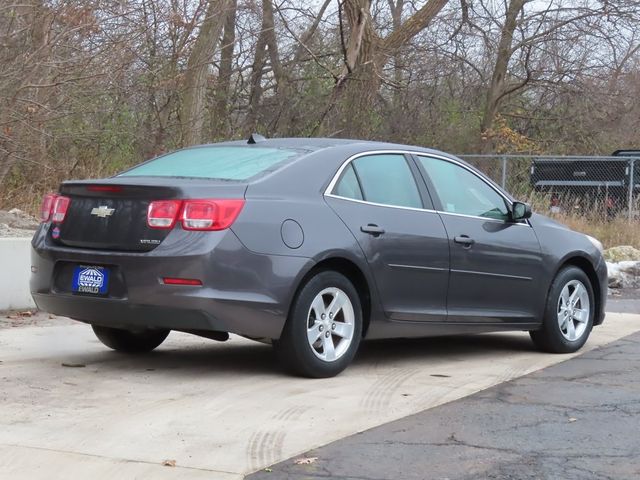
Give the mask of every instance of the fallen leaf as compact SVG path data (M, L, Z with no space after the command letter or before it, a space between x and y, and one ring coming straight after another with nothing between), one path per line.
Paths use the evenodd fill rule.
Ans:
M77 368L81 368L86 367L86 365L81 363L62 362L61 365L64 367Z
M264 470L262 471L269 473L271 473L273 470L270 468L264 468Z
M304 465L311 464L315 463L318 458L319 457L302 457L294 460L294 464L299 465Z
M29 317L33 316L33 312L29 311L25 311L21 312L17 315L24 317Z
M175 467L176 465L176 460L164 460L162 463L163 466L171 467Z
M572 417L568 419L568 422L571 423L578 421L576 420L578 419Z

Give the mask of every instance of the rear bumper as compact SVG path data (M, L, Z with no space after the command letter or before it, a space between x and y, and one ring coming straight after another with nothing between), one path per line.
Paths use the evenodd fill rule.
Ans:
M182 330L210 330L228 332L256 338L279 338L297 282L310 267L312 260L302 257L276 256L256 254L247 250L230 230L219 232L186 232L176 228L159 247L147 253L109 252L60 247L48 242L44 226L33 239L31 289L35 303L41 310L93 324L125 328L143 327ZM65 273L69 264L102 265L116 272L110 296L100 297L72 294ZM202 281L202 286L163 285L162 277L196 278Z

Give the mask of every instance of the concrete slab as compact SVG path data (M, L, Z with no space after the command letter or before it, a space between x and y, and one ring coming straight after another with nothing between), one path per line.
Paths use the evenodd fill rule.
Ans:
M141 356L127 356L106 350L94 337L88 326L77 324L55 326L0 329L0 465L11 465L11 479L33 479L45 470L48 478L69 478L69 472L88 472L95 478L135 478L139 474L154 478L179 472L180 478L199 478L203 471L215 478L235 478L341 438L465 396L570 358L572 356L541 354L534 350L526 333L519 333L365 343L354 365L337 378L316 380L294 378L280 374L270 347L235 337L223 344L175 333L156 352ZM640 315L609 314L604 326L596 328L583 352L640 330ZM176 459L177 468L162 467L157 476L152 469L166 459Z
M19 309L33 308L35 305L31 296L29 288L30 269L31 265L30 258L31 242L31 238L11 237L9 238L0 238L0 259L2 263L2 268L0 271L0 310Z
M214 478L218 480L241 480L243 475L225 473L216 471L202 470L180 466L171 467L158 464L151 464L135 460L119 459L44 449L19 446L3 445L0 449L0 461L2 478L28 478L32 480L48 480L53 478L68 479L90 479L163 480L176 480L184 478L195 480L210 480ZM25 472L25 465L29 466Z

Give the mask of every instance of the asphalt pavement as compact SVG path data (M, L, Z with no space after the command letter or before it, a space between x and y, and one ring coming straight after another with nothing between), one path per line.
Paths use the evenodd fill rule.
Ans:
M444 405L354 435L282 462L249 476L247 480L335 480L512 479L599 479L640 479L640 332L607 345L598 347L574 358ZM631 293L609 301L609 311L639 312L640 300Z

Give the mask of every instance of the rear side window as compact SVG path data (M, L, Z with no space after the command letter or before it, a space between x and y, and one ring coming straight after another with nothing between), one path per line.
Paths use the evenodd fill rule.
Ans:
M345 169L340 179L335 188L334 193L335 194L342 197L355 199L359 200L363 200L363 197L361 189L353 168L350 163Z
M182 150L167 154L133 168L118 175L119 176L149 176L172 177L205 178L243 181L262 173L273 170L299 154L297 151L283 149L255 147L215 147L198 147Z
M385 205L418 208L423 208L422 201L413 175L403 155L399 154L381 154L360 157L353 161L352 165L362 191L362 200Z

